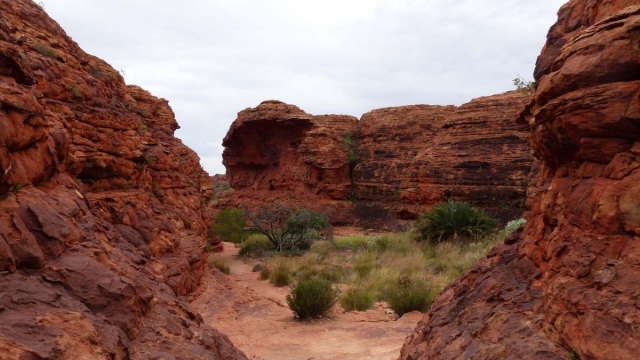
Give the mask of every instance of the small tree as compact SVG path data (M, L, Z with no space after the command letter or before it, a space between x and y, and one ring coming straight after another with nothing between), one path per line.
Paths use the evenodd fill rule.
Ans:
M244 237L243 229L246 225L246 217L244 212L239 209L224 209L217 214L210 230L210 235L214 236L218 236L224 241L236 243L241 243Z
M325 214L307 209L302 209L294 210L290 207L280 204L275 204L268 207L264 207L253 213L246 210L245 214L247 218L257 231L267 236L274 246L276 251L290 250L296 247L308 247L312 242L321 238L319 231L327 227L329 223L328 219Z

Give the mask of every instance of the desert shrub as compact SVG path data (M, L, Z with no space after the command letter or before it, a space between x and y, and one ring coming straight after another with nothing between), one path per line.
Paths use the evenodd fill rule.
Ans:
M295 275L298 280L301 281L309 280L317 278L319 274L319 270L315 268L311 267L307 265L302 266L296 270Z
M377 261L377 254L373 251L366 251L356 256L353 267L353 270L361 277L366 277L376 267Z
M292 289L291 294L285 298L290 308L296 313L298 317L302 319L324 315L330 311L336 300L336 292L329 281L318 279L303 281L299 283Z
M417 311L424 312L428 310L435 296L425 281L414 279L405 279L389 286L385 292L385 299L393 310L400 316L412 311Z
M254 234L249 236L242 244L242 246L239 252L239 255L246 256L259 253L268 250L272 250L273 246L267 237L261 234Z
M537 86L536 82L532 81L528 81L519 76L517 78L513 79L513 83L516 87L516 91L517 91L524 94L535 93Z
M223 209L216 216L210 230L210 235L214 236L218 236L224 241L236 243L241 243L244 238L243 228L246 226L246 217L243 211L238 209Z
M268 207L264 207L253 213L245 211L248 220L252 224L256 231L266 236L272 243L276 251L286 251L296 249L309 249L312 243L321 238L319 231L327 227L329 223L327 216L323 213L314 211L307 209L301 209L295 210L288 206L281 204L274 204Z
M293 283L293 275L289 267L285 263L281 262L276 267L276 268L271 271L269 278L271 284L277 287L281 287L289 285Z
M263 266L261 270L260 271L260 280L266 280L270 278L271 273L270 269L266 266Z
M523 217L519 219L509 221L505 227L505 231L509 234L517 230L525 225L526 221Z
M227 262L227 261L224 260L215 256L210 256L209 259L209 267L212 268L216 268L225 274L229 274L230 272L230 268Z
M345 269L341 266L332 266L330 267L326 267L320 270L318 277L324 279L333 283L341 283L344 281L345 273Z
M35 50L40 54L55 60L57 57L56 51L54 49L47 45L40 43L35 43L34 46Z
M427 240L433 243L436 243L451 239L455 241L478 239L492 232L498 224L498 221L483 211L476 208L467 202L450 201L436 205L431 211L423 215L416 221L415 228L418 234L419 240Z
M366 310L370 308L374 305L375 301L374 295L370 290L363 287L352 287L342 294L339 300L342 307L347 311L351 311L355 310L362 311Z

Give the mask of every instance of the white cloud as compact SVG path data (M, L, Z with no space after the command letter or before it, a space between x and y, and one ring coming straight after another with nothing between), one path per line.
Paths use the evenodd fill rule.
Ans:
M357 116L376 108L420 103L441 104L461 104L475 97L494 94L512 89L511 80L518 74L530 80L536 58L544 43L547 30L556 20L555 14L565 0L510 0L499 2L488 0L305 0L192 0L179 3L162 0L42 0L47 11L84 50L109 62L114 68L125 70L127 83L137 84L159 96L169 100L181 127L177 134L202 157L205 168L211 173L224 172L221 162L221 147L205 146L209 143L220 144L237 112L267 99L277 99L294 104L311 113L342 113Z

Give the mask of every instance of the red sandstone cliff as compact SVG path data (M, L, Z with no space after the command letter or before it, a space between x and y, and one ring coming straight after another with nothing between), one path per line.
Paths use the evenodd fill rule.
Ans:
M527 224L523 231L492 251L490 255L442 293L402 350L402 359L516 358L549 359L637 359L640 352L640 311L638 279L640 275L640 125L640 83L638 75L640 71L640 7L636 1L599 1L573 0L560 8L558 21L549 32L547 42L537 62L535 76L538 86L534 100L522 114L522 121L528 123L531 129L530 144L542 164L530 177Z
M352 117L335 115L313 116L294 106L275 101L266 101L255 108L242 111L231 127L223 143L225 150L223 156L230 184L236 191L230 199L214 204L218 207L251 205L255 206L277 200L326 212L335 224L389 225L398 220L414 219L437 203L449 198L470 201L507 219L518 217L523 211L527 176L533 159L526 143L526 125L515 124L516 115L530 97L516 92L476 99L460 107L419 105L375 110L364 115L360 121ZM350 151L355 151L357 160L349 164Z
M200 167L197 155L172 135L178 126L166 99L158 99L136 86L126 86L118 72L101 60L83 52L40 7L27 0L0 1L0 354L3 359L54 359L245 358L224 336L202 324L202 320L178 296L194 291L206 269L202 247L206 229L201 214L201 179L208 177Z

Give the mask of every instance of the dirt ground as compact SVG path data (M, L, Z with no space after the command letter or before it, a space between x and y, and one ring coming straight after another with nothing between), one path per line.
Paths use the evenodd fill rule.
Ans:
M356 359L397 359L405 338L413 331L418 322L424 315L418 312L406 314L400 319L381 304L374 309L363 312L346 313L337 305L327 317L312 321L302 322L294 319L293 312L288 308L285 298L291 289L273 287L268 281L259 281L259 273L251 271L254 263L246 263L236 255L240 249L231 244L225 242L223 252L218 257L226 258L231 270L230 275L225 275L215 269L208 271L206 280L201 290L192 301L192 305L203 317L205 322L229 336L235 345L246 353L249 358L261 360Z

